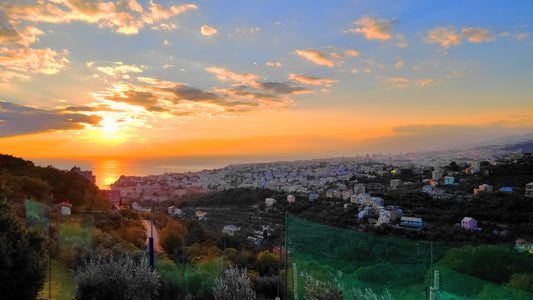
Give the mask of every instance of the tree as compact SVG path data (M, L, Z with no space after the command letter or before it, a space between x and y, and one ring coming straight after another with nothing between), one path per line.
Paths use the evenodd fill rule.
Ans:
M163 250L167 253L170 258L175 260L179 258L180 254L180 248L183 252L182 246L184 242L184 239L187 233L187 229L182 225L174 220L170 220L166 226L161 230L160 235L160 243Z
M156 272L151 272L149 266L143 258L139 263L129 256L117 259L104 259L98 258L89 260L87 263L79 267L75 270L74 275L76 286L76 299L81 300L117 300L121 299L136 300L144 300L157 299L160 283Z
M225 270L222 276L216 279L214 288L213 289L213 295L216 300L232 300L236 299L243 300L252 300L256 299L256 295L255 291L251 288L250 283L250 279L246 276L247 270L245 269L240 269L236 267L231 266Z
M44 243L44 239L38 231L34 231L28 230L20 224L13 214L8 203L5 199L0 199L0 294L2 298L9 299L35 299L44 282L46 265L46 255Z

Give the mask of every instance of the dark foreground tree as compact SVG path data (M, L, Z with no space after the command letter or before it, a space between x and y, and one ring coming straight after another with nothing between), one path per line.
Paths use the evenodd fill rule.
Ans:
M13 214L9 205L0 193L0 298L5 299L35 299L44 282L46 266L46 255L44 243L44 239L38 231L31 231L26 229L24 225L20 224Z
M117 259L107 260L99 258L97 259L92 259L85 264L81 266L74 272L74 276L76 285L76 299L81 300L145 300L158 299L158 292L160 285L157 273L151 271L144 259L139 262L130 257L124 257Z

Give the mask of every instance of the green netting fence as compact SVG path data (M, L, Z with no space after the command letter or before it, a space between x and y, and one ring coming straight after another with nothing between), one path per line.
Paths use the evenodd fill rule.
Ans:
M438 294L438 299L533 299L533 294L482 280L437 265L451 247L443 243L421 241L387 236L381 236L328 226L288 215L286 222L287 233L286 238L289 268L288 279L289 299L305 299L305 290L304 275L310 275L316 279L343 287L345 299L353 299L353 290L357 289L361 290L370 289L378 295L389 291L393 299L430 299L430 289L434 284L435 270L439 273L439 289L434 291L432 299Z

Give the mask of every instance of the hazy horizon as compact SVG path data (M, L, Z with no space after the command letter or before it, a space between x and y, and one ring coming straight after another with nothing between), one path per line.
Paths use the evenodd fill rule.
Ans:
M94 0L85 2L44 0L1 4L0 25L0 149L5 153L25 157L113 156L127 158L197 155L260 155L273 154L346 155L351 153L428 151L470 146L488 140L533 132L533 37L531 33L533 2L522 1L510 5L506 2L442 1L424 3L408 0L394 2L376 1L315 2L287 1L197 1L190 3L161 0L147 2Z

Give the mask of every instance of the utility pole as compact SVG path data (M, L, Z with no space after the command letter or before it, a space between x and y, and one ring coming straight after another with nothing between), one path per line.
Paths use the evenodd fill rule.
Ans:
M153 233L153 214L154 210L153 205L153 198L151 201L151 221L150 225L151 235L149 238L149 260L150 270L153 272L155 268L154 248Z
M288 229L288 213L286 210L285 215L284 225L285 231L285 268L284 281L285 285L284 289L285 293L285 299L288 299L288 255L289 253L287 245ZM296 274L293 275L296 276Z
M52 299L51 294L51 279L52 275L51 260L51 251L52 253L51 244L51 206L53 199L53 194L52 194L49 199L48 214L48 239L49 237L48 244L48 272L48 278L49 276L48 285L48 299Z

